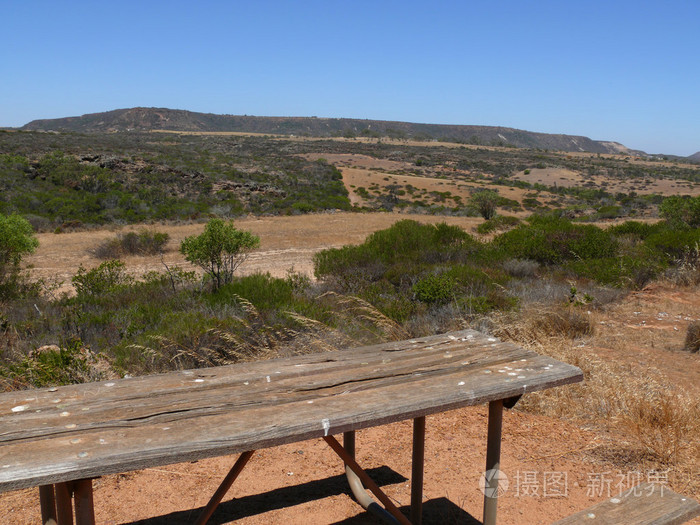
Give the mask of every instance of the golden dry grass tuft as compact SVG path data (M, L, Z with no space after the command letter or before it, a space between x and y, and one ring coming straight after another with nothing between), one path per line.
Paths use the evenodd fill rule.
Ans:
M700 322L694 322L689 324L683 350L693 353L698 353L700 350Z

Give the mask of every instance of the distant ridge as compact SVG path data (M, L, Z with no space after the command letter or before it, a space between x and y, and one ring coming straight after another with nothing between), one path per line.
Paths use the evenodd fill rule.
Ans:
M700 163L700 151L699 151L694 154L687 157L687 159L693 162Z
M138 107L64 118L35 120L20 128L25 130L92 132L143 131L164 130L190 132L241 132L271 134L302 135L317 137L346 136L376 136L424 140L434 139L488 145L503 145L575 152L582 151L597 153L633 154L637 153L616 142L592 140L588 137L534 132L505 127L460 125L423 124L406 122L339 118L293 117L267 117L223 115L159 108L146 108Z

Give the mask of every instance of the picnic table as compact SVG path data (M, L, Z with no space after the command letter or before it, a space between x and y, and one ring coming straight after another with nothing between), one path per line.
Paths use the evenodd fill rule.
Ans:
M472 330L466 330L440 335L343 350L211 368L177 371L156 375L0 394L0 492L39 486L43 523L94 524L92 479L105 475L237 453L241 454L196 523L205 524L255 450L322 437L344 461L355 494L368 497L360 482L375 494L397 523L421 523L425 420L427 415L484 403L489 403L486 472L495 473L499 469L502 412L527 393L583 380L578 368ZM410 522L392 503L354 460L354 432L361 429L413 418L413 444ZM498 476L486 475L484 524L495 524ZM344 432L345 447L333 436Z

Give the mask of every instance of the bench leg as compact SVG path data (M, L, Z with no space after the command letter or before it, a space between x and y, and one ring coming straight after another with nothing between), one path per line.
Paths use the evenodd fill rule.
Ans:
M381 490L369 476L346 451L343 447L334 437L329 435L323 438L328 444L352 471L360 478L363 483L384 505L387 511L402 525L411 525L411 523L400 511L393 503Z
M92 479L79 480L40 487L40 499L43 525L95 525L92 483ZM73 504L75 508L75 523L73 512Z
M498 478L495 474L500 468L500 458L503 404L502 400L489 402L488 432L487 439L486 470L486 477L483 518L483 525L496 525L498 494Z
M76 525L95 525L94 509L93 496L92 479L84 479L73 482L73 495L75 510Z
M247 451L242 453L232 468L206 506L195 523L198 525L202 525L206 524L213 513L238 476L243 470L249 460L256 451Z
M413 525L421 525L422 521L422 508L423 486L424 464L425 440L425 427L426 423L425 416L413 419L413 441L412 464L411 489L411 521Z
M57 525L73 525L72 493L70 482L63 482L55 485L55 495L56 507Z
M45 485L40 487L39 486L40 498L40 502L42 521L42 525L57 525L56 505L53 485Z
M366 491L360 479L346 463L345 469L347 480L353 494L357 502L366 510L370 512L389 525L395 525L398 523L396 519L380 505L376 503ZM348 455L355 460L356 431L348 431L343 434L343 446Z

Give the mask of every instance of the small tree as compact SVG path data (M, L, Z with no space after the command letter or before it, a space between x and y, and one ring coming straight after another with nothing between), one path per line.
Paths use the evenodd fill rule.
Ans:
M499 193L491 190L483 190L475 193L471 196L470 202L479 212L482 217L487 220L491 219L495 215L497 206L500 199Z
M211 276L214 290L218 289L221 285L231 282L233 273L247 257L249 251L259 246L259 237L249 232L236 229L232 222L226 222L220 219L212 219L207 224L203 233L198 236L191 236L184 239L181 244L180 249L186 260L201 267L205 272Z
M35 251L38 245L38 241L34 236L33 230L28 221L18 215L11 215L7 216L0 214L0 297L13 295L18 291L20 272L20 264L22 257Z

